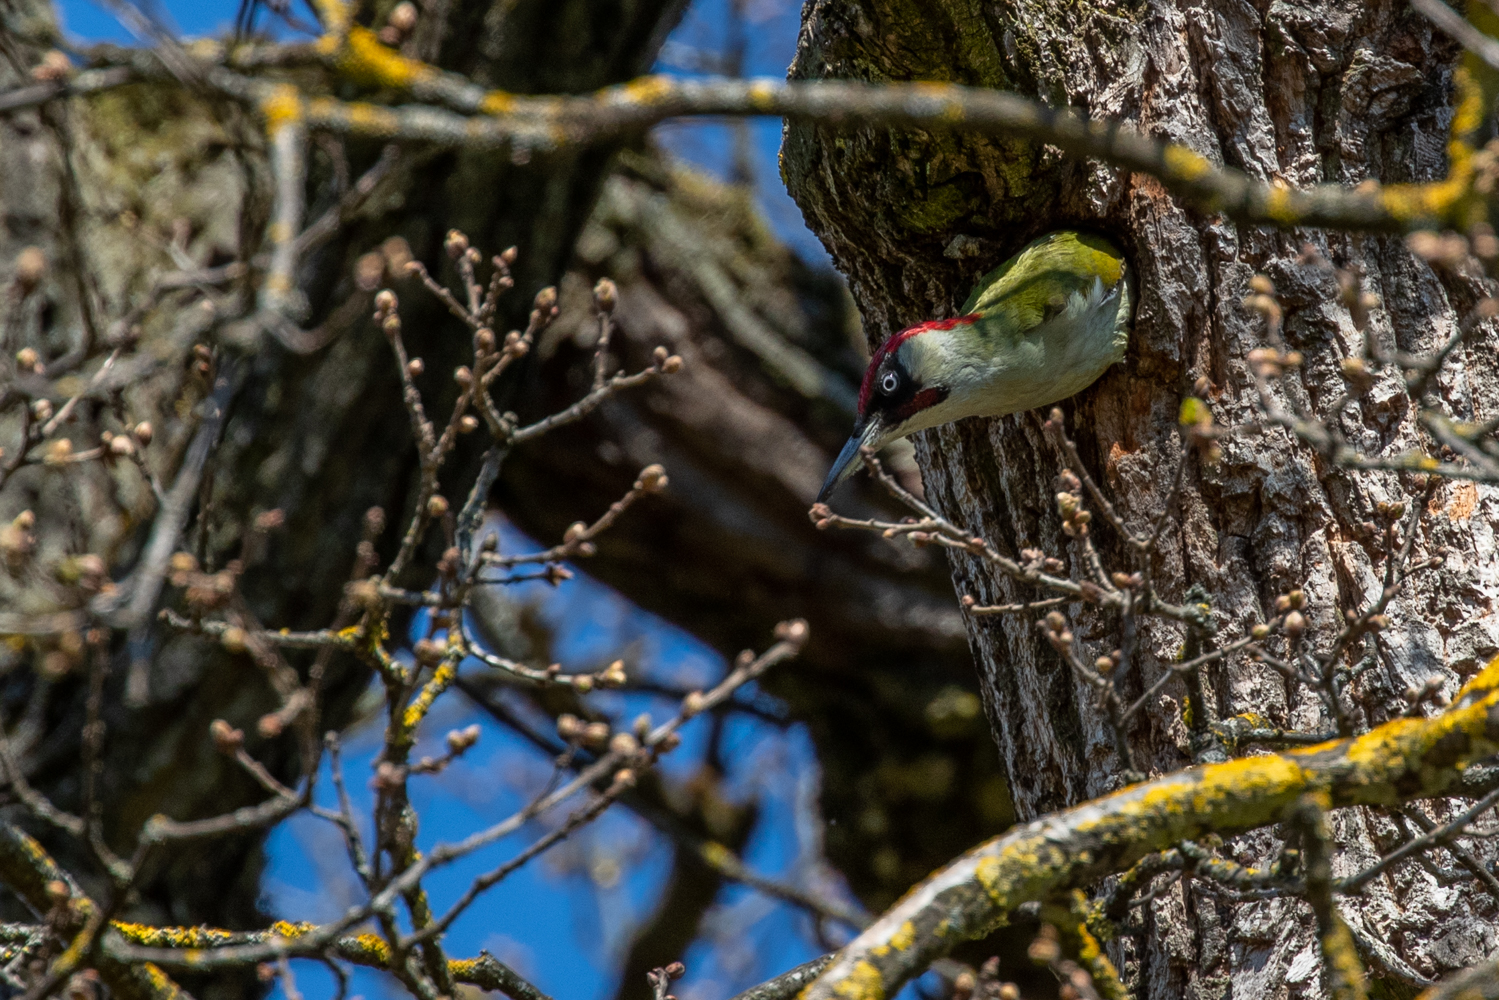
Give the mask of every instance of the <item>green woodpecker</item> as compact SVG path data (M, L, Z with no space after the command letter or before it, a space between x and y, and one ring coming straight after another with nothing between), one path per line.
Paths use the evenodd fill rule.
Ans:
M1059 231L1040 237L982 279L956 318L920 323L885 339L871 359L861 385L855 430L833 464L817 501L824 502L839 484L862 465L861 447L878 448L914 432L971 416L999 416L1053 403L1083 390L1124 356L1132 305L1131 276L1121 252L1105 238L1071 231Z

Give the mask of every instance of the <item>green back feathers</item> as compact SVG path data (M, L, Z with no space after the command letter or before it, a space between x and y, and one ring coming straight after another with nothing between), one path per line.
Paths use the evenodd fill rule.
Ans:
M1098 236L1070 231L1056 231L1040 237L984 277L974 289L962 310L962 315L977 314L987 319L1000 319L1002 323L981 323L980 328L1012 330L1021 336L1060 312L1074 292L1087 295L1097 278L1110 290L1123 276L1124 259L1119 250L1107 240Z

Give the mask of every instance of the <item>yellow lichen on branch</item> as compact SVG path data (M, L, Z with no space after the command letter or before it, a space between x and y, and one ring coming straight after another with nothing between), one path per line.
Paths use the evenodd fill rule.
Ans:
M1378 189L1382 203L1392 216L1407 220L1444 219L1463 228L1484 219L1485 203L1474 191L1475 151L1471 139L1483 122L1484 107L1481 88L1465 69L1459 67L1454 75L1458 96L1447 146L1449 163L1448 176L1444 180L1423 184L1395 184Z
M314 923L277 921L264 930L241 932L205 927L155 927L143 924L115 921L110 928L133 945L181 949L179 963L184 968L193 969L196 959L206 956L210 947L282 941L289 945L317 930ZM381 969L388 969L391 959L390 945L376 933L349 934L335 939L329 951L334 956L360 966ZM449 975L456 982L474 985L490 990L504 987L513 973L488 955L472 959L455 959L448 962Z
M58 927L72 934L70 949L54 961L53 969L71 968L86 956L82 952L96 946L102 916L95 902L85 895L37 841L10 823L0 823L0 880L37 912L55 915ZM185 1000L186 994L155 964L148 962L131 963L115 959L106 952L97 956L94 965L113 995L124 1000Z
M1450 174L1443 180L1418 184L1290 187L1281 182L1264 182L1212 161L1183 145L1161 141L1116 122L1091 120L1013 93L940 82L883 83L646 77L581 96L521 95L485 89L463 77L407 57L382 43L374 31L350 24L341 0L318 0L326 30L317 47L332 68L357 83L404 91L424 104L396 107L313 95L292 103L282 93L289 85L247 77L217 66L204 69L205 79L225 93L258 104L270 123L289 112L305 117L306 126L338 133L455 147L488 148L529 156L618 141L672 117L709 115L772 115L832 126L955 130L1045 142L1078 157L1095 159L1159 179L1169 191L1202 209L1244 222L1285 228L1328 227L1348 231L1400 232L1440 223L1468 225L1482 218L1486 205L1474 192L1475 154L1471 144L1477 87L1459 70L1460 98L1449 141Z
M1028 901L1044 901L1112 873L1123 871L1146 855L1212 833L1231 835L1280 821L1288 809L1307 793L1321 793L1333 808L1359 804L1391 804L1450 791L1470 762L1499 753L1499 661L1498 657L1465 686L1447 710L1432 719L1397 719L1359 737L1189 769L1145 782L1020 827L973 850L920 884L847 947L802 995L805 1000L884 1000L959 942L981 936L1003 922L1014 908ZM892 947L897 938L908 947Z
M894 127L956 130L1047 142L1075 156L1096 159L1159 178L1168 190L1203 209L1249 223L1286 227L1326 226L1351 231L1402 231L1443 221L1472 203L1469 160L1460 156L1449 179L1431 184L1347 187L1331 183L1298 188L1258 181L1233 168L1217 166L1187 148L1159 141L1116 123L1089 120L1012 93L948 84L867 84L843 81L722 80L649 77L577 97L527 96L480 91L444 75L416 74L409 64L386 60L360 60L361 74L382 66L380 82L393 85L409 79L411 92L420 98L465 109L463 113L436 106L385 107L321 99L307 108L309 127L389 139L547 155L582 146L614 142L675 116L773 114L840 127ZM225 89L243 92L257 84L242 80Z

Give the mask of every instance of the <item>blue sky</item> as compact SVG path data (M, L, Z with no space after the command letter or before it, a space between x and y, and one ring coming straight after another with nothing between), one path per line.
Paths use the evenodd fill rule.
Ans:
M605 1000L617 990L618 967L635 928L651 916L670 866L670 844L645 822L619 807L495 887L454 924L445 941L450 955L471 956L483 947L514 966L559 1000ZM477 722L483 734L474 749L442 775L412 779L411 795L421 817L419 847L454 840L508 816L552 776L550 759L453 692L429 716L415 756L440 754L444 733ZM722 741L729 792L739 800L757 799L762 813L743 856L762 874L793 879L806 874L820 842L816 760L805 730L738 713L726 725ZM726 666L713 651L583 575L554 589L537 582L514 590L555 632L554 656L568 669L592 669L628 650L641 675L678 686L704 686L721 676ZM794 908L732 885L722 893L687 958L689 975L673 989L684 1000L718 1000L823 952L810 918ZM362 898L335 827L303 814L273 830L263 888L264 907L275 916L295 920L327 920ZM776 160L780 136L779 120L751 121L751 173L764 211L774 229L809 261L826 263L826 257L781 185ZM794 49L800 8L791 0L747 0L745 75L783 76ZM723 47L728 0L697 0L672 38L660 72L687 73L696 53ZM700 122L664 126L658 138L679 156L723 177L731 170L732 125ZM533 826L431 876L426 886L439 913L458 896L473 877L517 853L544 828ZM221 34L232 28L237 0L168 0L157 11L182 35ZM369 817L371 759L379 749L380 727L373 721L346 735L345 772L357 816ZM87 0L59 2L66 29L81 39L131 41L110 14ZM626 722L644 710L660 722L675 710L665 699L607 691L594 696L597 707ZM700 768L706 747L707 719L688 725L682 746L663 763L680 780ZM298 990L310 1000L333 997L334 977L314 961L293 962ZM381 972L354 969L349 993L367 998L403 995ZM335 805L326 763L317 796L323 805ZM507 547L531 544L515 532L506 532ZM829 891L842 893L841 882L819 872Z
M487 948L559 1000L606 1000L617 988L618 967L634 929L651 915L670 868L669 844L646 823L620 807L489 891L452 929L445 939L450 955L467 957ZM569 670L594 669L625 651L639 675L679 687L708 686L725 671L722 659L688 635L635 607L608 588L581 574L555 589L536 581L513 590L557 636L552 654ZM550 759L453 693L437 704L413 757L439 756L445 732L476 722L483 732L476 748L438 777L412 779L410 791L421 821L418 844L423 852L505 818L551 778ZM816 841L816 761L803 727L782 727L742 713L731 718L721 743L731 797L758 800L762 814L743 856L752 869L770 875L790 877ZM821 953L811 922L802 912L737 887L722 892L703 937L688 953L689 975L674 990L684 1000L718 1000ZM277 917L320 921L334 918L362 898L333 826L304 814L277 827L269 841L270 863L263 883L266 906ZM443 912L476 875L512 857L544 830L534 825L431 876L426 883L435 910ZM379 748L380 726L374 723L356 728L345 743L345 771L356 817L369 815L371 762ZM644 711L660 722L674 712L674 702L649 695L606 692L594 696L594 706L626 723ZM679 782L692 776L705 756L708 720L700 717L683 729L683 745L663 760L663 769ZM327 969L313 961L294 962L298 988L311 1000L333 996L333 980ZM368 998L404 995L380 973L356 969L350 991ZM520 533L506 529L502 549L515 552L533 547ZM327 765L318 800L334 806ZM749 688L739 698L765 698ZM523 714L526 706L517 699L510 706Z

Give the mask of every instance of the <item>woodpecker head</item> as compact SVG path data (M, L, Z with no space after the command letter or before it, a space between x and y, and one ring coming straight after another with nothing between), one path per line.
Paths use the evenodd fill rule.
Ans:
M957 318L920 323L890 337L875 351L862 381L855 431L835 461L817 500L824 503L838 485L862 465L861 447L878 448L914 432L970 416L1001 416L1059 401L1083 390L1125 355L1132 300L1131 282L1125 258L1111 242L1094 235L1062 230L1040 237L979 281Z
M867 446L877 451L890 442L912 433L968 415L963 403L973 397L973 381L982 378L983 369L968 362L965 341L973 340L972 325L981 318L974 313L952 319L921 323L903 330L886 340L875 352L864 375L858 399L858 415L854 431L836 459L817 500L823 503L840 484L864 464L859 450Z

